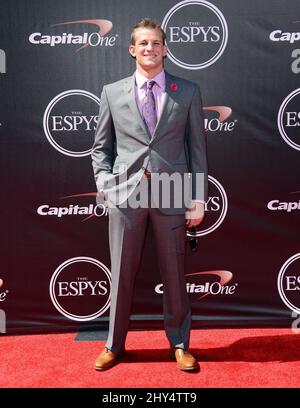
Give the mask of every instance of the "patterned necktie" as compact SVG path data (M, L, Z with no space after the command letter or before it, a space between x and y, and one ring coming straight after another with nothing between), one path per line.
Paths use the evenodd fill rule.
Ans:
M142 112L144 120L148 128L150 134L153 135L157 122L157 115L156 111L155 100L152 89L155 83L155 81L151 80L146 82L146 95L144 99L142 101Z

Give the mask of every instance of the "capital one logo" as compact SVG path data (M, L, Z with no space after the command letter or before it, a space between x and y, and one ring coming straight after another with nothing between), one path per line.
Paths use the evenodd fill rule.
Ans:
M166 41L168 48L168 56L173 63L185 69L194 70L202 69L211 65L219 59L223 53L226 47L228 38L228 29L226 21L223 15L219 9L208 1L202 0L184 0L171 8L166 15L162 23L162 27L166 33Z
M82 222L87 221L95 217L102 217L108 215L108 208L103 204L95 204L91 203L87 204L80 204L72 202L72 203L67 205L53 206L46 204L39 205L36 212L39 216L46 217L64 218L66 217L75 216L80 217ZM89 198L87 199L93 198L94 202L98 194L97 192L92 192L90 193L86 193L78 194L62 197L61 199L73 200L78 198L80 199Z
M203 236L208 234L212 232L218 228L222 223L226 216L228 208L228 200L227 195L223 187L220 182L211 176L208 176L209 184L209 190L210 194L208 199L205 204L205 215L204 219L200 225L200 227L195 236ZM191 235L187 230L187 236L191 236Z
M55 271L52 276L49 287L50 297L55 308L63 315L71 320L80 321L87 321L95 319L105 313L110 306L111 290L111 275L109 269L102 263L94 258L86 257L76 257L67 260L60 265Z
M272 211L277 211L291 213L295 211L299 211L300 209L300 202L299 195L300 191L295 191L290 193L292 195L298 195L298 197L295 197L299 200L297 201L293 200L292 202L290 198L290 200L286 201L275 199L270 200L267 205L267 208Z
M197 296L197 300L201 300L210 295L214 296L219 295L234 295L237 289L238 283L230 284L228 283L232 280L233 276L232 272L225 270L212 270L210 271L196 272L185 275L185 276L188 281L186 284L187 293ZM163 284L161 283L155 286L155 292L158 294L163 294Z
M209 106L207 107L203 107L203 110L207 112L209 116L204 119L204 127L206 131L214 132L218 131L229 132L233 131L238 120L230 121L226 121L232 114L232 108L225 106ZM214 117L217 112L218 117Z
M52 217L63 218L73 216L80 217L82 222L87 221L95 217L103 217L108 215L108 208L103 204L96 204L92 203L86 204L74 204L73 200L79 198L79 199L92 198L94 202L98 194L99 193L94 192L90 193L74 194L69 196L61 197L61 199L66 200L72 200L72 203L67 205L66 204L58 206L52 206L48 204L40 204L36 211L39 216L46 217Z
M0 333L6 333L6 315L5 311L0 308ZM4 302L6 298L8 291L8 290L0 292L0 305L1 307L1 302ZM3 285L3 281L0 277L0 290Z
M277 119L277 123L279 131L282 137L287 144L296 150L300 150L300 87L289 94L284 100L280 106Z
M300 32L296 32L284 31L280 29L276 29L271 32L269 36L270 40L276 42L282 42L282 41L291 43L292 44L295 42L300 40ZM296 21L293 23L299 23L300 21Z
M284 264L281 269L278 276L277 285L280 296L285 305L294 312L300 315L300 253L297 253L289 258Z
M1 291L0 292L0 302L4 302L6 299L8 292L8 290L4 291L1 292ZM2 287L4 283L2 279L0 278L0 291L1 289L1 287Z
M113 26L112 21L101 19L94 19L90 20L85 20L69 21L52 25L52 27L75 25L92 27L96 26L98 30L91 33L87 32L84 32L80 34L76 34L64 32L61 34L58 33L54 35L48 34L43 34L40 32L34 32L29 35L29 43L36 45L41 45L53 47L60 45L80 45L82 46L76 50L78 51L89 46L93 47L98 46L111 47L115 45L118 34L114 36L108 37L107 35L111 30Z
M91 152L98 119L98 114L100 102L99 98L93 94L84 90L74 89L63 92L56 96L50 101L45 110L43 120L43 126L45 134L50 144L61 153L73 157L79 157L88 156Z

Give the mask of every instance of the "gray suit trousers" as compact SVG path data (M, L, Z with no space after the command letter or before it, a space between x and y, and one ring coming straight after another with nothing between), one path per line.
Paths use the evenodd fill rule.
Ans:
M106 347L117 354L124 350L130 315L135 278L140 266L148 221L152 223L163 287L163 299L164 325L167 337L171 346L187 349L189 345L191 315L190 304L186 288L186 283L184 275L185 231L185 214L167 215L162 213L158 208L146 208L109 208L109 235L111 262L112 284L109 331Z

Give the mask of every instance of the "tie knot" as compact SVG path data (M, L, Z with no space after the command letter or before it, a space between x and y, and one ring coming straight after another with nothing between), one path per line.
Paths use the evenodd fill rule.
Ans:
M147 89L151 90L153 87L155 83L155 81L154 80L151 80L147 81Z

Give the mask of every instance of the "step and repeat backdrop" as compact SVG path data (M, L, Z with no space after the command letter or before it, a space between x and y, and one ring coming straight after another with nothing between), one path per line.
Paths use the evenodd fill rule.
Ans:
M165 62L166 71L198 83L202 92L209 161L209 198L206 204L206 217L198 232L198 251L192 251L187 237L186 280L193 311L193 326L199 328L212 327L297 326L300 308L300 3L296 0L254 0L250 2L234 0L150 0L2 0L0 15L0 97L1 199L0 333L12 334L60 331L107 326L111 286L107 212L95 201L96 191L90 156L98 115L102 86L132 74L136 63L128 54L131 29L142 17L151 17L161 22L166 33L169 52ZM147 234L141 270L137 278L132 310L131 328L162 328L162 307L163 287L158 268L151 226Z

